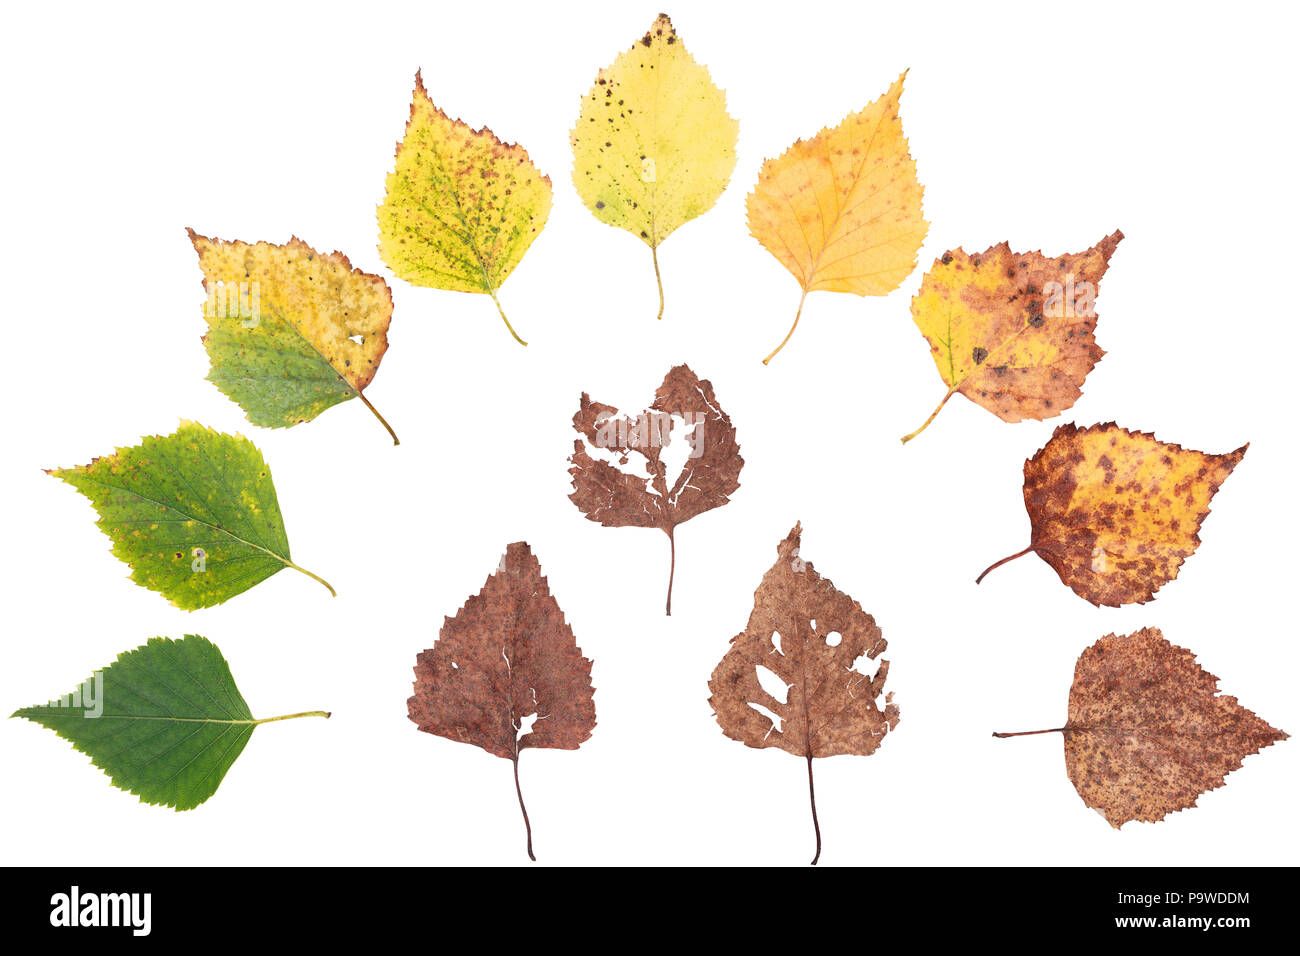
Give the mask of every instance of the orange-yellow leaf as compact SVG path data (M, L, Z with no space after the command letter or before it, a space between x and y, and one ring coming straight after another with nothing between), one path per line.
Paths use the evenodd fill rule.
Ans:
M750 232L798 279L804 295L817 289L863 295L885 295L897 288L916 266L916 258L929 226L922 215L922 190L898 113L905 73L899 77L885 95L832 129L824 129L810 140L799 140L778 158L765 161L757 184L746 200Z

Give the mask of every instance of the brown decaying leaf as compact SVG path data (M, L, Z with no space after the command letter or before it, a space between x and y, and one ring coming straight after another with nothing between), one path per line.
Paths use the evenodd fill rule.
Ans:
M754 607L745 630L735 637L710 679L710 704L725 735L754 748L776 747L806 759L816 845L815 866L822 850L813 783L813 758L844 754L871 755L900 720L890 692L879 701L889 671L889 661L881 660L873 678L853 669L860 657L876 659L888 646L872 616L854 599L834 587L799 556L801 525L797 524L778 546L778 560L766 573L754 596ZM788 686L786 700L777 700L760 685L759 667L768 669ZM782 720L779 729L771 718L757 709L759 705Z
M416 656L414 695L408 699L408 715L420 730L483 748L490 753L512 761L516 791L526 827L528 855L534 859L530 824L519 784L518 763L522 750L532 747L573 750L590 737L596 722L590 673L592 662L583 656L535 558L526 542L510 543L496 572L489 576L480 594L470 597L454 618L446 618L436 645ZM536 714L531 730L520 737L522 719Z
M717 402L710 381L698 379L686 364L671 368L658 390L653 405L635 419L614 417L619 409L592 401L584 392L572 424L582 437L575 440L569 471L574 489L569 498L589 519L607 527L648 527L663 530L670 540L670 568L666 613L671 614L672 583L675 570L675 527L704 512L726 504L739 486L738 475L743 465L731 420ZM691 454L671 487L662 454L671 441L673 431L685 424ZM632 474L590 455L586 444L618 455L619 465L627 465L633 453L644 461L644 475Z
M1215 493L1247 451L1248 444L1223 455L1209 454L1158 441L1152 434L1124 430L1112 422L1081 429L1073 424L1058 426L1049 442L1024 464L1024 502L1032 524L1031 544L1024 550L994 563L979 576L976 583L1002 564L1032 552L1039 554L1074 592L1095 605L1117 606L1150 601L1158 589L1176 577L1183 561L1200 545L1198 533Z
M1167 642L1159 629L1146 628L1129 635L1106 635L1079 656L1069 696L1066 726L1050 730L993 734L1000 738L1059 732L1063 734L1067 774L1085 804L1101 813L1115 829L1132 820L1156 822L1173 812L1192 807L1201 793L1223 786L1227 774L1241 767L1244 758L1288 737L1239 704L1235 697L1218 695L1217 678L1200 667L1191 651Z

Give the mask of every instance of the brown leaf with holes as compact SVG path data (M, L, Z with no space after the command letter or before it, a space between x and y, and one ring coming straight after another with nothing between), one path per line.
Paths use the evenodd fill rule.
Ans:
M517 795L526 827L528 854L534 860L530 825L519 784L518 761L525 748L577 749L591 734L596 722L590 673L592 662L583 656L535 558L525 541L510 544L498 567L478 595L470 597L454 618L446 618L436 645L416 656L414 695L408 699L408 715L420 730L483 748L490 753L512 761ZM530 729L520 736L524 718L536 717Z
M959 393L1008 422L1053 418L1076 404L1085 379L1104 354L1094 337L1097 321L1095 302L1100 282L1123 235L1117 230L1085 252L1048 257L1039 252L1015 253L1005 241L980 253L968 254L959 248L945 253L925 276L911 304L912 318L928 342L934 362L948 391L923 425L901 440L906 443L928 427L953 395Z
M874 676L868 677L854 668L860 658L876 659L888 646L872 616L855 600L835 587L799 556L801 525L797 525L778 546L778 560L766 573L754 597L754 606L745 631L736 636L710 679L710 704L725 735L754 748L776 747L806 759L817 851L812 861L816 865L822 848L813 787L813 758L844 754L871 755L900 720L890 692L880 699L889 669L889 661L881 660ZM787 686L784 700L779 700L761 686L758 669L766 669Z
M1112 422L1084 428L1071 424L1059 426L1047 444L1024 465L1024 502L1032 524L1031 544L1024 550L994 563L979 576L977 583L998 566L1032 552L1038 554L1074 592L1095 605L1117 606L1150 601L1158 589L1176 577L1184 560L1200 545L1199 531L1216 491L1245 455L1247 444L1227 454L1208 454L1157 440L1153 435L1124 429Z
M670 540L670 568L666 613L671 614L672 583L675 570L675 528L692 517L726 504L739 486L738 476L743 464L732 423L717 401L710 381L699 379L685 364L672 368L657 391L653 405L635 418L617 416L619 409L592 401L584 392L572 424L582 437L575 441L569 469L574 490L569 499L590 519L607 527L648 527L662 530ZM663 454L678 427L687 429L688 456L679 475L669 476ZM637 455L638 470L623 470L632 460ZM611 461L593 457L592 452L607 456Z
M1192 652L1166 641L1159 629L1146 628L1129 635L1106 635L1080 655L1070 691L1066 726L1052 730L993 734L1001 738L1058 732L1063 734L1067 774L1085 804L1099 812L1115 829L1132 820L1156 823L1172 812L1193 807L1199 794L1223 786L1227 774L1240 768L1244 758L1288 737L1239 704L1235 697L1218 695L1218 678L1199 667Z

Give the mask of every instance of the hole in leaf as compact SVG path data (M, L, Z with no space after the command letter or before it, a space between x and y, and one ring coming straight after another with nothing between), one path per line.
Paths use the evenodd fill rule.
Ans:
M787 702L788 686L776 673L765 667L759 666L756 670L758 680L763 689L776 700L783 703Z
M831 647L838 647L842 641L842 635L837 631L832 631L825 637L826 644Z
M781 718L775 714L763 705L750 702L749 706L754 710L766 717L772 722L772 726L765 737L770 734L773 730L781 730L783 722Z

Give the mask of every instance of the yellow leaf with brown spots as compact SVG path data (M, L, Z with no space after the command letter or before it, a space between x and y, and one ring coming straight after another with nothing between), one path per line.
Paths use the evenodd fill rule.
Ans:
M1218 694L1218 678L1201 668L1191 651L1167 642L1159 629L1146 628L1129 635L1106 635L1079 655L1069 696L1067 724L1052 730L994 733L1003 738L1060 732L1063 736L1067 773L1082 800L1117 829L1129 821L1158 822L1172 812L1194 807L1200 794L1225 785L1226 775L1240 768L1244 758L1288 737L1231 697Z
M1074 592L1095 605L1117 606L1150 601L1158 589L1176 577L1183 562L1200 544L1198 533L1218 489L1245 454L1248 445L1218 456L1159 441L1153 435L1124 429L1112 422L1081 429L1072 424L1059 426L1047 444L1024 465L1024 502L1032 524L1031 544L1021 552L998 561L980 575L976 583L1004 563L1033 552L1047 562Z
M788 342L798 323L807 294L818 289L862 295L888 295L915 269L918 251L929 228L922 211L923 192L899 117L899 105L905 73L881 97L837 126L806 140L798 140L778 158L765 161L755 187L746 200L749 232L793 274L803 289L794 323L782 343L763 361L766 365Z
M500 141L487 126L474 130L463 121L451 119L432 102L417 71L410 114L404 136L396 147L395 169L387 176L385 201L378 207L381 257L396 275L413 284L447 290L489 294L512 336L526 346L504 314L497 293L545 224L553 201L550 179L535 168L524 148Z
M1050 258L1039 252L1013 253L1006 241L981 253L968 254L959 248L945 253L927 274L912 302L912 317L929 344L936 366L948 390L927 421L901 440L905 443L926 429L953 395L959 393L1008 422L1055 417L1078 401L1084 379L1104 354L1095 341L1097 287L1123 234L1117 231L1085 252Z
M330 406L359 397L398 442L392 429L363 393L372 380L388 347L387 334L392 312L391 293L383 278L357 270L341 252L322 254L294 236L286 245L210 239L189 229L189 235L199 259L207 299L203 311L209 327L203 341L212 365L207 379L243 408L252 423L267 427L286 427L312 420Z

